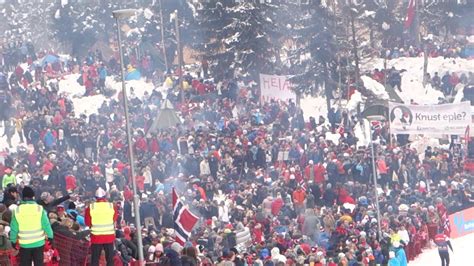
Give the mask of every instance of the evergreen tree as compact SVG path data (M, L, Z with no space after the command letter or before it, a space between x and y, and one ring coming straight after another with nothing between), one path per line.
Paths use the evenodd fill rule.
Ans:
M297 95L311 94L317 92L324 84L324 89L328 102L331 97L331 93L335 88L337 76L337 53L340 48L336 40L335 33L337 29L334 14L327 7L320 4L320 1L312 1L306 5L295 7L294 10L299 10L301 13L296 23L292 25L293 39L296 47L290 54L291 59L290 74L294 75L291 79L295 91Z
M54 16L55 20L54 27L55 37L60 41L71 46L72 54L84 56L96 41L101 40L107 41L116 34L114 29L115 25L115 21L112 16L112 11L118 9L125 8L124 1L115 1L112 3L105 1L101 1L97 4L92 5L86 1L82 2L74 1L76 2L68 2L63 5L59 2Z
M217 80L241 76L257 79L259 73L273 73L278 49L271 40L277 35L276 28L274 24L277 6L270 3L255 1L244 1L236 3L235 1L227 0L223 1L210 1L203 3L202 7L198 10L196 18L200 32L198 34L202 40L202 44L194 46L202 53L203 58L209 61L213 75Z

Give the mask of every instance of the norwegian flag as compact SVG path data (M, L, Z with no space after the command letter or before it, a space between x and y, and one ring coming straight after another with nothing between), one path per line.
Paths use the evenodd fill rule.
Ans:
M199 218L188 210L184 205L179 198L174 187L172 191L173 211L173 217L175 233L175 241L184 246L185 242L189 239L192 230L194 226L197 222Z
M449 218L447 214L447 211L444 211L441 217L442 225L443 225L444 233L446 236L450 237L451 230L450 227L450 223Z
M307 192L307 188L306 181L305 182L304 178L301 178L298 183L299 186L301 186L302 190L306 192Z

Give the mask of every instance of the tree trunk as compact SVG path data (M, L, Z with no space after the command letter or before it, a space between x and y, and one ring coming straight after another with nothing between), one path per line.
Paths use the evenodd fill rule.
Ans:
M324 89L326 98L327 110L329 111L331 107L331 103L330 101L332 96L331 93L329 85L329 78L327 62L324 62L324 83Z
M424 88L429 81L427 80L427 76L428 58L428 51L426 43L423 46L424 59L423 72L423 86Z
M358 53L357 42L356 38L356 34L354 12L351 10L349 10L350 14L351 27L352 35L352 40L353 52L355 64L355 78L357 82L360 78L359 60Z

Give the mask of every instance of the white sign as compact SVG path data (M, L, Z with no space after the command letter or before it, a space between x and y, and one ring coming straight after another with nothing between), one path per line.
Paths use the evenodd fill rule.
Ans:
M408 105L389 102L389 112L390 130L392 134L413 134L436 135L444 134L459 135L464 135L467 128L471 122L470 102L464 102L453 104L431 105Z
M260 74L260 80L261 100L262 102L269 101L272 99L276 100L287 101L291 99L294 103L296 100L296 94L292 90L292 85L289 80L289 76L282 76L272 75Z

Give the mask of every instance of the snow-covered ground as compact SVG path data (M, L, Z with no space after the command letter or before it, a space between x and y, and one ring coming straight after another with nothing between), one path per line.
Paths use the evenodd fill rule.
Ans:
M320 96L314 97L309 96L302 98L300 102L300 106L303 111L303 113L305 120L308 120L311 116L315 118L317 120L319 116L322 116L326 118L328 113L327 107L326 100L324 97Z
M474 234L470 234L456 239L451 240L453 247L454 253L450 252L450 266L461 266L474 265L472 249L474 242ZM414 261L409 263L410 266L428 266L441 265L440 259L436 248L426 250Z
M420 104L438 104L438 97L444 97L440 91L433 89L429 84L424 88L422 84L423 78L423 67L424 61L423 57L402 57L387 61L387 69L389 69L393 66L398 70L405 70L407 71L402 73L402 92L396 91L405 103L409 103L411 99ZM474 64L473 60L470 60L458 58L449 58L438 57L434 58L429 58L427 71L432 77L436 71L441 77L447 72L465 73L474 72ZM373 71L374 68L384 69L384 60L378 57L377 59L373 59L363 64L362 69L366 71Z
M65 93L71 100L73 102L76 116L83 114L89 115L93 113L96 113L104 101L107 101L111 99L101 95L88 96L84 97L83 96L85 92L85 87L80 85L77 81L80 74L73 74L64 76L64 79L59 81L59 93ZM139 80L134 80L126 81L126 84L128 95L132 94L142 98L145 93L151 94L155 87L151 82L147 82L143 79ZM114 95L110 98L117 99L119 92L121 92L122 87L121 81L116 80L112 77L107 77L106 82L106 87L114 91ZM133 88L133 92L131 92L131 88ZM163 88L157 88L161 90Z

